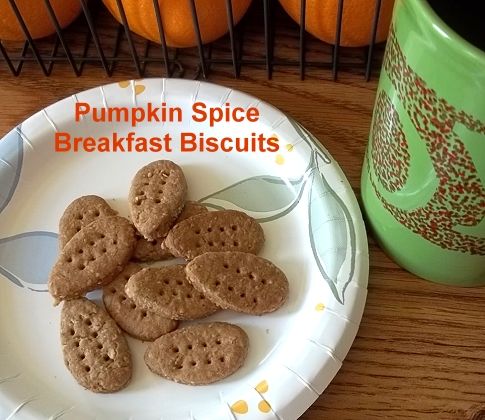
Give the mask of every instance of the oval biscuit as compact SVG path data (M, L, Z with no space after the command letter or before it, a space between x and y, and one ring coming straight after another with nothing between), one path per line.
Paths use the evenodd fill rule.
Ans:
M186 265L187 276L195 288L216 304L222 308L255 315L259 315L274 311L283 305L287 299L289 291L288 281L284 273L271 262L261 257L246 253L238 252L214 252L204 254L196 258Z
M190 260L206 252L225 251L238 251L256 254L260 251L264 243L264 232L259 223L254 219L242 212L231 210L222 210L195 215L178 224L169 232L164 244L176 256Z
M110 283L103 288L103 302L108 313L113 318L120 328L135 338L145 341L152 341L161 336L176 329L178 325L177 321L165 318L137 306L125 293L125 286L130 277L143 268L135 263L129 263L119 275Z
M128 297L133 300L136 304L145 309L167 318L181 320L190 320L202 318L215 313L219 308L211 302L201 293L196 291L187 279L183 265L173 265L169 266L156 268L146 268L131 276L126 285L125 290Z
M116 324L105 311L89 300L83 298L64 302L61 314L61 341L64 360L66 366L78 383L82 386L94 392L106 393L118 391L127 385L132 375L132 366L131 355L125 338Z
M135 226L145 239L152 240L165 237L181 212L184 205L187 192L187 184L181 168L173 162L168 160L159 160L146 165L137 172L132 182L129 193L129 206L132 220Z
M57 300L71 299L82 296L86 293L110 282L116 275L120 273L131 257L136 244L135 233L133 227L128 220L119 216L112 216L97 219L77 233L65 246L51 272L48 284L49 293Z
M225 322L216 322L212 323L204 323L185 327L161 337L148 345L145 355L145 362L151 371L167 379L184 384L195 385L209 384L222 379L234 373L242 366L247 355L249 340L247 334L239 327Z
M116 215L116 211L113 210L103 198L95 195L86 195L78 198L71 202L65 210L59 222L59 244L61 251L73 236L83 228L98 218L103 217L107 217Z

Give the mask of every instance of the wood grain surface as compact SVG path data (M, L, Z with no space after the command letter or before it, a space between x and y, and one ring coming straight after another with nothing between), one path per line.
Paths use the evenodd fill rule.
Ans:
M302 417L306 420L343 419L485 419L485 288L468 289L437 285L419 279L400 268L370 239L370 271L368 301L358 335L339 373L325 392ZM358 196L362 161L366 145L377 81L364 82L362 75L342 73L337 83L330 80L330 75L324 70L314 72L304 81L299 81L297 74L292 70L281 69L275 72L273 80L267 81L264 69L244 70L240 80L233 79L230 70L213 72L209 80L255 95L279 108L298 120L320 139L340 164ZM62 98L88 88L133 77L132 70L120 71L111 79L102 76L100 70L88 65L82 77L77 78L66 68L59 66L49 78L41 77L37 68L28 65L20 77L15 78L9 75L4 65L0 61L0 136L34 112Z

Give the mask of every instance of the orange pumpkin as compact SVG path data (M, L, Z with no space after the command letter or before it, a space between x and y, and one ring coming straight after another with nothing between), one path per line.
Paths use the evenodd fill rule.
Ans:
M33 39L45 37L55 33L55 28L52 23L43 0L16 0L16 4L20 12ZM4 40L19 41L25 40L24 34L13 10L12 9L8 0L0 0L0 39ZM69 25L79 14L82 8L79 0L51 0L50 2L60 25L63 28Z
M372 28L376 0L344 0L343 5L342 20L340 42L340 46L356 47L368 45L371 38ZM328 43L334 44L337 22L339 0L306 0L305 29L314 36ZM376 42L381 42L386 40L392 15L394 0L382 0L376 37ZM300 14L301 0L278 0L285 10L296 22L300 23Z
M169 47L191 47L197 44L193 21L190 6L188 0L158 0L166 42ZM209 43L224 35L228 30L228 24L225 0L196 0L195 2L200 30L203 43ZM135 33L154 42L161 43L155 12L152 0L122 0L129 27ZM232 0L234 25L241 19L249 7L251 0ZM103 2L116 19L121 23L121 17L115 0L103 0Z

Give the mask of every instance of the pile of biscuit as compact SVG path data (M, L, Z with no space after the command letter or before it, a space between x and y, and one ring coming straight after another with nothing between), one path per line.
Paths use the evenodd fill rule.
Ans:
M179 322L197 320L224 309L255 315L271 312L282 306L288 297L288 282L283 272L269 261L256 255L264 244L264 234L260 224L244 213L232 210L210 211L199 203L186 201L187 183L180 167L167 159L150 163L137 172L130 187L129 202L131 221L118 215L100 196L85 196L74 200L66 209L59 222L60 255L49 277L49 291L57 303L64 301L61 316L61 340L65 364L79 384L93 392L114 392L126 386L132 375L132 363L130 351L122 330L135 338L149 342L144 358L149 370L163 377L184 384L199 385L211 383L229 376L243 365L249 346L248 336L240 327L225 322L195 323L179 328ZM87 293L101 287L105 310L83 296ZM188 262L151 268L147 263L174 258L182 258Z

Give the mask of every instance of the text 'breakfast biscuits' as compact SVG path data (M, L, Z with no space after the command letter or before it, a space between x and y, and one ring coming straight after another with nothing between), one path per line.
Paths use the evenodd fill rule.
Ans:
M76 199L68 205L60 219L59 226L59 247L62 250L69 240L78 232L83 228L98 218L112 216L116 215L116 211L113 210L103 198L95 195L87 195Z
M145 309L167 318L181 320L190 320L202 318L215 313L219 308L211 302L201 293L195 290L186 277L185 269L185 265L173 265L169 266L156 268L146 268L134 274L128 281L125 287L125 291L128 297L132 299L137 305Z
M248 335L238 326L222 322L215 322L192 325L170 333L149 344L145 354L145 362L151 371L163 377L183 384L196 385L208 384L222 379L232 374L242 366L247 354L249 343Z
M146 165L137 172L131 184L129 195L129 206L132 219L135 226L145 239L151 240L164 238L175 222L181 212L184 205L187 192L187 185L184 174L179 166L168 160L159 160Z
M148 241L144 238L139 238L135 250L133 257L134 260L142 262L146 262L163 260L173 258L172 253L164 246L163 239L159 240ZM187 201L181 213L177 219L175 225L188 218L201 213L209 211L205 206L193 201Z
M143 268L135 263L129 263L119 275L110 283L103 288L103 302L108 313L113 318L120 328L135 338L145 341L152 341L161 336L176 329L178 325L177 321L165 318L137 306L125 293L125 285L131 276Z
M57 300L71 299L82 296L86 293L110 282L116 275L120 273L131 257L136 243L135 233L133 227L128 220L119 216L112 216L97 219L77 233L65 246L51 272L48 284L49 292Z
M264 233L262 228L256 220L242 212L231 210L222 210L195 215L176 225L169 233L165 241L166 247L176 256L190 260L206 252L225 251L238 251L256 254L260 251L264 243Z
M287 299L289 291L288 281L284 273L270 261L252 254L237 252L209 252L197 257L186 266L187 276L196 289L205 295L209 299L222 308L250 314L259 315L274 311L283 305Z
M125 338L116 324L105 311L85 298L64 302L61 314L61 341L64 361L68 369L79 384L91 391L105 393L118 391L127 385L132 375L132 366L131 355Z

